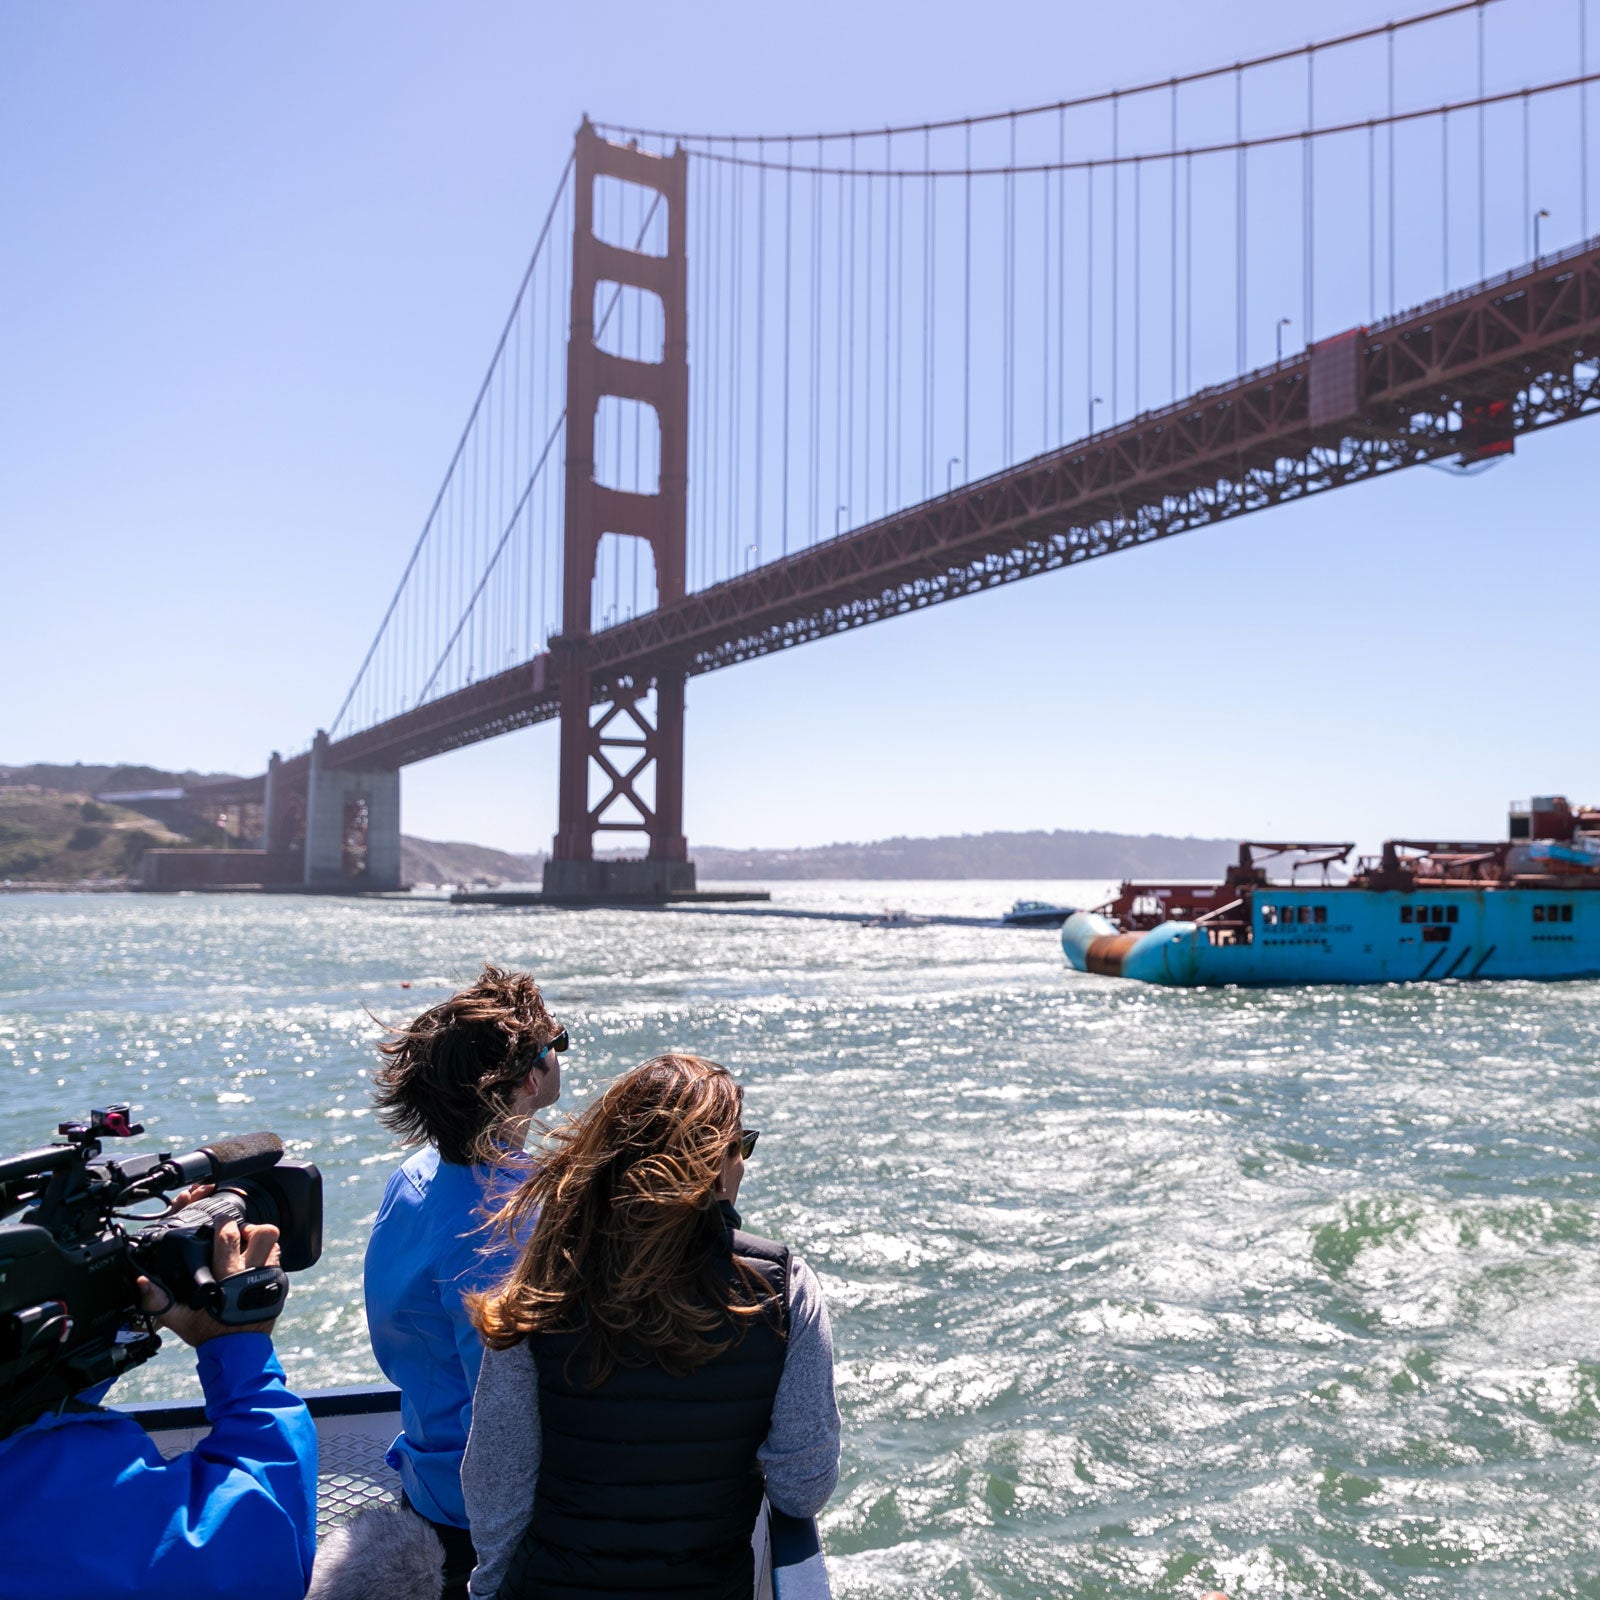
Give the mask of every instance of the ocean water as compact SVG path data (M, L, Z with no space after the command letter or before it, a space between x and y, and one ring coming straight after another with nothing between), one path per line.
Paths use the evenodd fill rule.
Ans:
M133 1100L155 1149L267 1126L323 1166L329 1214L323 1263L297 1281L277 1339L292 1381L313 1387L375 1378L359 1303L363 1239L398 1153L367 1107L379 1023L409 1017L490 960L534 970L575 1043L565 1060L567 1106L660 1047L686 1046L734 1067L762 1139L740 1198L748 1227L784 1238L818 1269L832 1308L845 1430L843 1479L821 1525L838 1596L1190 1598L1213 1586L1240 1597L1600 1596L1600 1104L1600 983L1173 993L1067 972L1054 933L939 926L904 928L676 913L455 908L434 901L0 896L0 1150L23 1149L93 1103ZM1025 889L1090 900L1097 885L785 885L779 904L993 913ZM177 1346L119 1385L128 1399L192 1393L193 1361Z

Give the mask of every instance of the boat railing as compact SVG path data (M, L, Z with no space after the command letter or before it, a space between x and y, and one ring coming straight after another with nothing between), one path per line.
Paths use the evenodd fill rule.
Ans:
M316 1424L319 1444L317 1523L319 1537L366 1507L399 1503L400 1481L385 1458L398 1430L399 1390L387 1385L361 1385L301 1393ZM755 1600L832 1600L815 1519L790 1517L765 1505L753 1539L756 1558ZM140 1423L166 1458L195 1447L211 1429L200 1401L134 1403L120 1408Z

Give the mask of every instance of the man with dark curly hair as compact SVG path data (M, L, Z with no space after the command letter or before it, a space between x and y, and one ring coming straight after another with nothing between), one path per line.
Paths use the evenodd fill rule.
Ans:
M462 1294L486 1290L505 1274L518 1253L513 1245L487 1236L485 1201L504 1199L495 1189L524 1175L522 1151L532 1116L560 1096L560 1054L569 1044L531 976L486 965L476 982L425 1012L378 1047L385 1060L375 1076L375 1100L381 1122L419 1149L390 1176L365 1258L365 1302L372 1347L384 1374L400 1389L403 1430L388 1453L410 1507L433 1525L445 1548L445 1599L462 1595L475 1560L459 1477L483 1346L462 1304Z

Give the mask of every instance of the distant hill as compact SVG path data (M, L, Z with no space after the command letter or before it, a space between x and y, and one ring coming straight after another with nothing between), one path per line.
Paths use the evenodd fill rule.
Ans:
M702 844L691 847L701 880L916 879L986 879L1215 878L1237 857L1237 842L1222 839L1059 830L893 839L792 849L733 849ZM130 810L101 805L105 818L87 821L82 808L94 793L176 787L210 774L176 773L139 764L0 766L0 879L74 879L132 873L142 850L152 844L215 844L221 837L209 821L150 804L172 827ZM442 842L402 836L403 881L421 885L539 883L546 854L521 854L459 841Z
M148 817L125 808L97 803L85 793L55 792L0 786L0 882L44 882L67 883L120 879L134 872L147 848L184 843L184 839Z
M1156 878L1218 878L1238 858L1236 840L1058 830L894 839L793 849L736 849L692 843L690 852L702 882L731 881L978 879L1018 880ZM403 876L413 885L541 881L545 854L520 855L463 843L443 844L407 837L402 840Z
M1237 858L1237 841L1161 835L1124 835L1106 831L999 832L930 838L897 838L869 843L846 843L792 850L735 850L698 845L690 849L702 880L857 878L862 879L1003 879L1216 878Z
M525 856L464 842L438 842L402 835L402 881L414 885L482 885L492 887L504 883L540 883L542 876L544 855Z
M35 763L15 766L0 765L0 786L35 786L50 791L84 794L175 787L203 779L229 777L233 774L202 774L191 770L181 773L136 764L113 764L107 765Z

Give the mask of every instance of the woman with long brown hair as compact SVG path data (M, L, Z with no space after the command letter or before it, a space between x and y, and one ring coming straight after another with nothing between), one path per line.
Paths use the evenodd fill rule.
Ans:
M780 1511L809 1517L825 1503L837 1482L839 1439L828 1316L814 1274L783 1245L742 1232L733 1204L758 1134L742 1125L742 1091L724 1068L694 1055L656 1057L621 1077L585 1111L551 1134L532 1172L496 1220L509 1236L528 1240L508 1278L468 1302L485 1344L462 1480L479 1562L469 1588L474 1600L592 1600L607 1594L698 1600L748 1600L753 1588L752 1534L764 1493Z

